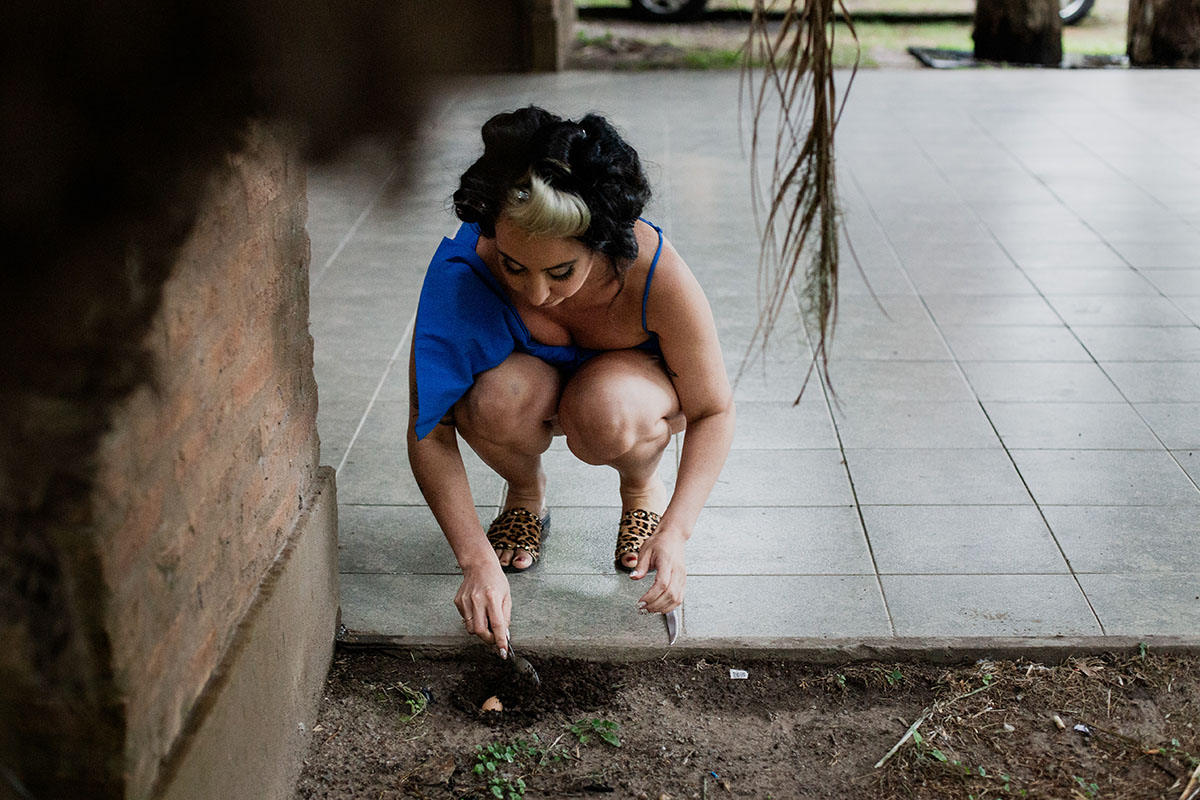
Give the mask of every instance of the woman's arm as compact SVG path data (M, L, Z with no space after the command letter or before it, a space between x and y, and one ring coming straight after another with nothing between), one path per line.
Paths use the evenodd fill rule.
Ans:
M497 647L505 657L511 610L510 588L494 550L488 542L477 514L452 421L443 419L424 439L418 440L415 431L418 410L414 360L410 351L409 377L410 409L407 442L410 465L418 486L448 541L463 572L463 582L455 598L455 604L464 620L468 632Z
M682 603L685 580L684 543L690 538L693 528L723 467L734 437L735 407L710 305L694 276L668 243L664 243L664 250L654 278L647 310L647 326L656 332L687 424L674 493L655 533L643 546L632 577L639 580L651 569L657 570L656 581L638 602L648 612L666 612Z

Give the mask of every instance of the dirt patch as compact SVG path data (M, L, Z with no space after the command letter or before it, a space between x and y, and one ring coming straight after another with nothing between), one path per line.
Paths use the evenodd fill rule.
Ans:
M715 658L612 663L532 656L543 683L530 692L497 661L429 660L394 651L342 651L335 660L296 797L301 798L551 798L602 795L635 798L850 798L877 797L959 798L1032 797L1073 798L1178 798L1200 761L1200 656L1141 654L1074 659L1058 665L1005 661L955 665L861 663L832 667L775 661L729 662ZM479 712L479 704L494 694L505 704L503 712ZM920 725L879 769L874 767L919 719ZM730 669L746 670L747 678L731 678Z

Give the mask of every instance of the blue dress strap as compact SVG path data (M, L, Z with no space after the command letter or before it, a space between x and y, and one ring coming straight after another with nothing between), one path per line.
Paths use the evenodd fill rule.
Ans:
M647 275L645 284L643 297L641 321L643 329L646 333L651 333L647 326L646 316L647 304L652 280L657 263L661 254L663 243L663 234L661 228L645 219L640 220L654 228L658 235L658 245Z

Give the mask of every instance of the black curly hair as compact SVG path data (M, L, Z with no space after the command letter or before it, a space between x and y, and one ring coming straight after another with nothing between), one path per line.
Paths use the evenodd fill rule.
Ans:
M484 154L462 174L458 190L453 195L454 211L463 222L477 223L483 236L494 237L496 220L504 211L514 189L526 188L531 175L536 175L556 190L578 196L590 212L590 221L585 231L574 237L590 249L607 255L619 278L637 256L638 249L634 226L652 194L638 155L604 117L590 113L578 121L566 120L534 105L494 116L483 125Z

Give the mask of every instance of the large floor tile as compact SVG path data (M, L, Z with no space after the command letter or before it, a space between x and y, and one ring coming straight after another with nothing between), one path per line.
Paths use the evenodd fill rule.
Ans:
M839 450L736 450L731 452L723 470L709 498L708 507L735 506L844 506L853 504L853 498Z
M973 450L922 449L910 450L846 450L846 456L858 501L864 505L1023 505L1031 500L1007 455L1000 449Z
M1072 329L1097 361L1158 362L1200 361L1200 327L1188 325L1175 327L1159 326L1109 326L1101 327L1077 326Z
M1200 449L1192 448L1194 449L1172 451L1172 455L1181 465L1195 484L1200 485Z
M1001 267L985 268L971 267L949 268L919 268L909 267L909 272L916 289L923 295L1033 295L1038 292L1028 278L1016 267Z
M810 387L815 402L811 401L808 389L801 404L744 401L737 403L736 430L733 445L734 449L833 449L839 446L830 413L822 396L818 397L819 387Z
M1200 243L1143 241L1117 243L1113 245L1117 252L1132 266L1139 269L1146 268L1180 268L1195 269L1200 268Z
M1063 321L1045 299L1034 295L1006 295L986 296L927 294L925 300L938 326L969 324L973 325L1020 326L1043 325L1058 326Z
M703 639L718 638L735 640L757 638L888 637L891 631L876 576L697 576L689 580L684 608L684 630L689 638Z
M1200 363L1194 362L1173 363L1169 362L1143 363L1121 362L1106 362L1101 365L1113 382L1131 403L1186 403L1200 401Z
M1190 321L1169 298L1151 295L1061 295L1048 297L1048 301L1065 322L1072 327L1083 326L1169 326L1189 325Z
M425 501L411 473L406 454L403 450L391 451L370 450L356 446L348 455L344 465L338 474L338 502L371 505L422 505ZM463 456L475 505L491 505L496 502L504 485L503 481L472 454Z
M428 506L369 506L340 503L338 510L338 533L339 573L425 574L457 574L459 569L455 556ZM487 525L495 512L495 506L483 506L476 509L483 527Z
M631 581L626 576L546 575L535 581L510 580L512 607L511 633L514 644L552 641L558 643L603 641L619 644L666 644L665 628L660 615L640 615L635 604L650 584ZM466 645L471 643L453 601L462 579L458 576L408 576L376 575L342 575L342 623L351 630L418 639L460 639Z
M1161 444L1133 407L1125 403L1050 403L1028 402L986 402L985 409L1006 447L1013 449L1161 449Z
M794 352L794 360L773 359L766 361L759 359L748 363L740 375L736 374L740 364L734 363L727 369L730 378L734 383L734 398L737 403L745 402L792 403L802 394L819 392L819 376L814 372L810 374L808 353L801 352L798 347ZM772 351L786 347L783 343L772 342ZM738 357L745 351L742 347L737 352Z
M619 503L610 507L577 507L560 505L551 507L552 516L550 529L543 543L543 556L537 567L537 573L586 575L618 575L613 562L620 511Z
M838 361L830 364L832 386L836 395L866 402L935 401L945 402L974 400L974 396L956 365L950 362L938 361Z
M848 400L833 412L843 447L856 449L871 448L981 448L1000 447L1000 442L977 402L931 402L917 401L867 402Z
M1068 575L885 575L880 578L898 637L978 637L1091 636L1101 634L1101 629L1075 579Z
M1164 294L1170 297L1193 296L1200 296L1200 268L1195 269L1144 269L1139 272Z
M857 321L853 324L839 323L829 344L830 359L841 361L859 359L878 360L931 361L946 361L952 358L949 350L931 321L925 320L910 323L884 322L869 325Z
M407 408L399 404L377 403L368 417L337 476L339 503L374 505L423 505L425 501L413 477L408 459L405 432L407 421ZM459 448L476 505L488 505L496 503L503 485L501 478L484 464L465 442L459 439Z
M1042 505L1042 512L1075 573L1132 573L1200 571L1200 555L1196 547L1200 534L1200 513L1194 506L1062 506Z
M1045 241L1037 242L1018 242L1008 242L1007 249L1018 265L1025 269L1096 268L1119 268L1128 266L1124 259L1108 245L1100 242L1082 243Z
M963 362L962 367L971 385L985 405L989 402L1083 402L1110 403L1123 401L1121 394L1101 369L1093 363L1007 362Z
M1068 573L1068 567L1036 507L1031 504L1022 506L862 506L862 512L872 550L880 574L965 574Z
M1051 362L1092 361L1091 357L1065 325L1046 326L943 325L941 329L958 361L1010 361Z
M548 477L547 500L551 507L564 506L593 506L615 508L620 508L619 475L613 467L588 464L580 460L564 446L566 441L556 440L557 447L553 447L542 456L543 468ZM659 466L659 474L669 491L674 484L675 472L674 448L669 444Z
M993 241L984 241L953 243L926 242L919 239L894 242L896 251L905 266L945 267L1000 267L1011 266L1012 260L1001 247ZM897 194L907 188L902 186L896 186Z
M1114 295L1123 297L1133 295L1154 295L1159 291L1146 277L1134 269L1126 268L1075 268L1030 270L1028 277L1041 293L1047 296L1089 295L1093 296Z
M1080 575L1079 580L1102 623L1107 635L1133 637L1168 636L1195 637L1200 628L1200 572L1185 573L1114 575Z
M1135 407L1153 431L1168 449L1174 450L1192 448L1200 448L1200 401L1191 403L1136 403Z
M703 511L687 547L688 572L692 575L874 575L874 569L857 511L848 507L765 507L709 508Z
M385 635L460 639L466 646L471 640L452 601L463 578L455 575L434 575L422 576L379 574L345 574L340 576L341 624L350 630Z
M1172 300L1182 313L1186 315L1193 324L1200 325L1200 296L1176 296Z
M1022 476L1039 505L1121 505L1200 506L1200 493L1168 452L1139 450L1014 450L1012 455Z

